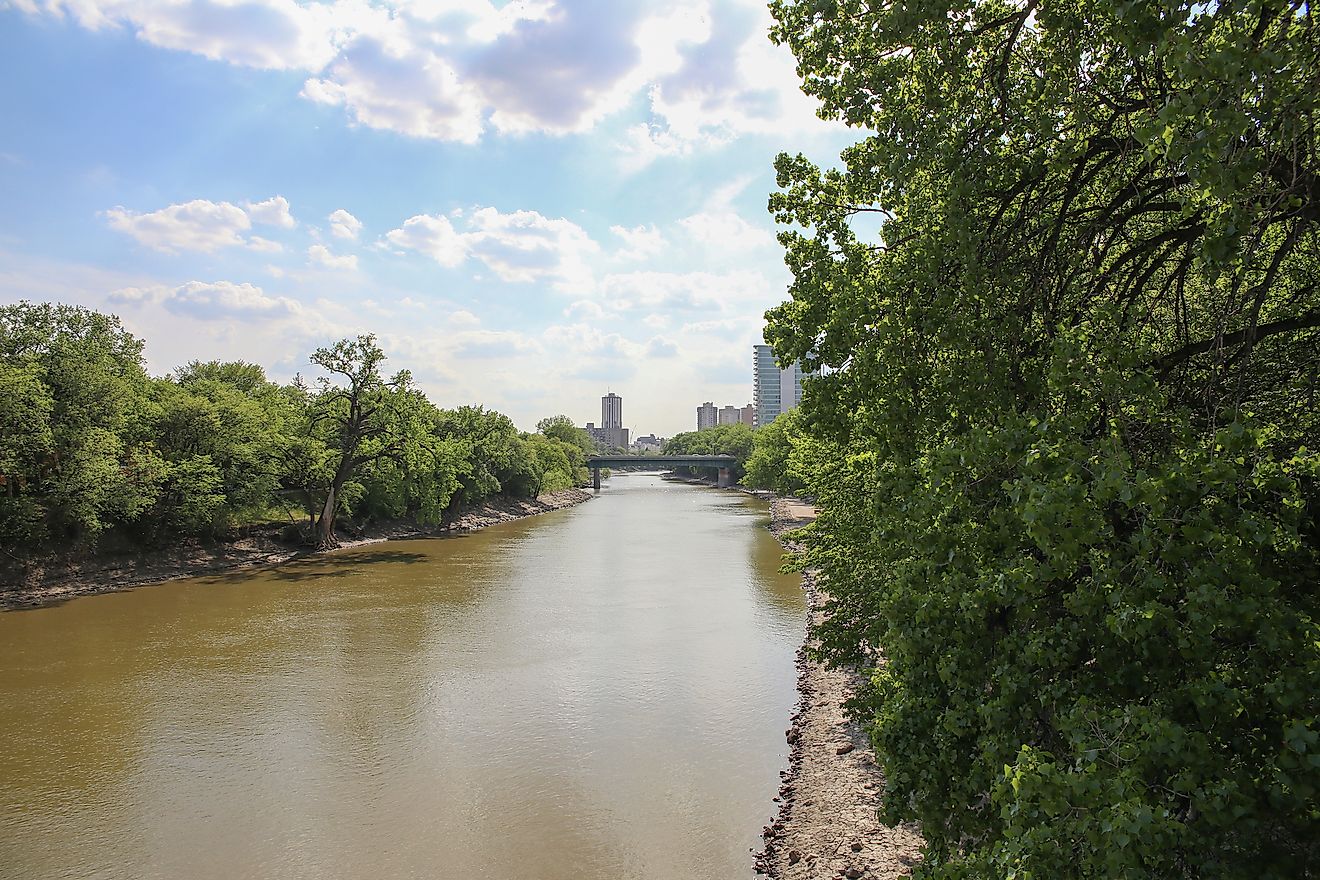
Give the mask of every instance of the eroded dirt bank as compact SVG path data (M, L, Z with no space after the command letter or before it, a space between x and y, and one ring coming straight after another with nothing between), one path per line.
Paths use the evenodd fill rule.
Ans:
M797 657L799 699L786 736L791 746L788 770L782 772L779 812L764 829L764 849L754 857L756 873L783 880L806 878L894 878L907 876L920 859L921 837L913 826L883 826L876 815L884 780L864 730L846 717L842 704L855 692L859 679L855 672L828 668L810 659L806 642ZM791 499L776 499L772 504L772 530L783 542L785 533L810 521L815 515L814 507ZM813 623L819 621L823 596L815 576L809 572L802 579Z
M36 607L58 603L79 596L118 591L163 581L261 565L273 565L316 552L305 548L291 547L278 540L278 527L251 530L236 540L209 545L191 545L138 553L90 553L50 560L29 567L23 575L0 573L0 611ZM444 530L405 522L377 525L357 532L343 529L341 548L399 539L427 537L472 531L493 525L572 506L594 497L583 489L569 489L525 500L499 498L464 512Z

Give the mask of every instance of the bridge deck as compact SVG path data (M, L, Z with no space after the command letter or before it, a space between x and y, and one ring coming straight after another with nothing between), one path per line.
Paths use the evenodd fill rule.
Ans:
M589 457L586 461L586 466L590 468L603 467L611 465L678 466L687 466L725 468L733 466L736 462L736 457L729 455L682 455L660 456L598 455Z

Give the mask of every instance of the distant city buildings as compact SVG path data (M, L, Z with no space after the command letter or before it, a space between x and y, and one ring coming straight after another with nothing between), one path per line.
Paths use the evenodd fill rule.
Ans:
M718 421L719 425L744 424L751 426L755 424L754 419L755 409L752 404L740 407L729 405L720 408Z
M754 426L754 418L755 408L751 403L743 407L728 405L717 408L712 402L708 401L696 408L697 418L697 430L699 431L718 426L742 423Z
M795 363L786 369L780 369L770 345L755 345L753 359L755 426L767 425L780 415L800 405L802 398L802 371L800 363Z
M653 434L637 437L632 445L634 450L643 453L653 453L658 452L663 448L664 439Z
M596 427L594 423L588 422L584 429L600 447L625 449L629 447L629 430L622 425L622 398L618 395L610 392L601 398L601 406L602 418L600 427Z

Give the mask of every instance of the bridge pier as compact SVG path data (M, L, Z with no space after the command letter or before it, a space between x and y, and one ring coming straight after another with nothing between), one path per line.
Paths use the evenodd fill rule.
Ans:
M617 465L626 468L633 468L637 466L653 466L671 468L679 467L713 469L718 471L718 486L724 488L733 485L732 470L738 462L733 455L723 454L696 454L691 455L592 455L587 457L585 464L592 472L592 486L598 493L601 489L601 468Z

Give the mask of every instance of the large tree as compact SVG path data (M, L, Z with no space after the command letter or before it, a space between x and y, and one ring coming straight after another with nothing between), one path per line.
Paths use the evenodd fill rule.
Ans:
M23 302L0 308L0 383L5 393L4 433L0 440L0 467L3 471L4 491L0 493L0 538L14 546L90 540L109 527L134 518L156 498L160 476L145 445L144 408L148 379L142 364L142 341L129 334L115 317L72 306Z
M823 509L805 561L823 569L833 598L821 642L832 659L876 666L867 709L887 781L887 816L920 821L928 842L928 877L1298 877L1318 869L1320 667L1316 383L1320 351L1320 170L1315 122L1320 90L1320 36L1306 2L871 2L867 0L785 0L774 4L775 38L794 49L807 92L821 98L823 114L870 132L827 170L797 155L777 159L780 190L771 200L793 274L792 301L772 310L767 334L782 359L828 369L808 387L805 420L823 453L811 479Z
M335 531L336 518L344 504L346 488L363 467L386 458L402 462L415 453L415 446L423 437L424 398L412 386L411 372L403 370L386 380L379 369L386 357L372 335L361 335L315 351L309 360L328 374L317 378L317 390L308 394L307 426L309 437L319 441L310 453L316 464L308 471L312 480L321 475L319 511L312 510L315 543L320 549L337 545Z

